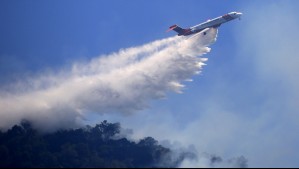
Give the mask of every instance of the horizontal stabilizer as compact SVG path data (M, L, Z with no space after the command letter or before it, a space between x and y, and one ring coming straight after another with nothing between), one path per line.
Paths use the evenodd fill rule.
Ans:
M179 26L175 24L175 25L170 26L168 30L166 31L168 32L175 29L175 28Z
M167 31L173 30L178 33L179 36L184 35L185 35L185 34L190 32L190 29L184 29L180 27L177 25L172 25L172 27L171 25Z

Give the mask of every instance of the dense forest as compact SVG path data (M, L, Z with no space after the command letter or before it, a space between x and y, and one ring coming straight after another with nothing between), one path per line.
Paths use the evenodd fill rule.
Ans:
M148 137L145 138L136 143L125 138L120 138L114 137L121 132L120 131L121 127L119 123L110 123L104 121L94 127L87 126L82 128L66 130L59 130L53 133L41 133L34 129L28 121L23 121L20 125L16 125L5 132L0 132L0 167L72 167L176 167L186 157L193 157L192 153L183 153L175 160L171 159L171 150L160 145L158 143L154 138Z

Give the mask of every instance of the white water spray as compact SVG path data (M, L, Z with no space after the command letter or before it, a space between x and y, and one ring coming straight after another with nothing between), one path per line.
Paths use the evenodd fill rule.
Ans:
M166 92L171 91L181 93L184 86L182 81L189 81L192 76L200 72L206 58L201 58L202 55L210 51L209 45L216 40L217 29L209 29L206 35L199 34L192 38L186 37L173 37L155 41L141 46L121 50L118 52L96 58L88 63L82 64L74 64L72 70L68 71L63 71L58 75L46 75L41 78L30 78L33 84L39 84L30 86L26 83L22 87L12 92L1 92L0 105L0 128L6 129L20 122L23 118L32 121L33 125L44 130L52 130L56 128L67 127L72 127L81 122L87 112L106 113L116 112L125 114L135 112L148 106L148 100L165 97Z

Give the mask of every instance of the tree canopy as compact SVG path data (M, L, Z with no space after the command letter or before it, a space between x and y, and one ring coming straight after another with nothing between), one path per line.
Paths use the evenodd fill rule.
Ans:
M125 138L116 139L116 134L120 133L121 128L119 123L110 123L104 121L94 127L87 126L83 128L66 130L61 130L51 133L43 134L32 128L31 124L27 120L18 125L14 126L6 132L0 132L0 167L84 167L166 167L161 161L170 156L171 150L158 144L158 141L151 137L147 137L136 143ZM170 165L168 167L175 167ZM172 164L178 164L176 162Z

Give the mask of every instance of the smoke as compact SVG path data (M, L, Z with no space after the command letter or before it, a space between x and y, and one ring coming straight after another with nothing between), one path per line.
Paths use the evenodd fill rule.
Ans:
M183 160L179 167L182 168L195 168L193 167L200 168L246 168L248 167L246 158L242 156L233 158L227 160L223 160L221 157L213 155L211 155L207 153L201 153L198 157L191 159L186 158L186 159Z
M129 114L148 107L150 100L164 98L169 90L170 91L181 93L184 86L182 82L190 79L192 75L200 73L202 67L207 59L198 57L210 51L209 45L216 40L217 29L210 29L205 36L202 34L198 34L192 38L188 37L172 37L145 44L146 45L120 50L119 52L104 56L98 57L87 63L74 63L71 69L66 69L52 73L42 73L38 76L25 78L8 89L1 91L0 104L0 128L6 129L20 122L23 118L31 121L33 125L41 130L54 130L58 128L68 128L80 125L88 113L117 113Z
M223 159L222 157L204 152L199 153L194 145L190 145L187 147L182 146L180 143L174 144L170 144L170 142L168 141L164 141L163 140L162 145L171 149L172 153L165 157L161 166L170 167L168 166L173 166L181 168L221 168L247 168L248 166L247 162L249 161L243 156L227 159Z

